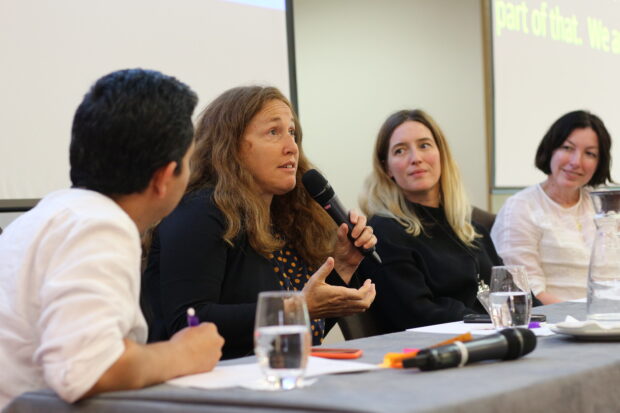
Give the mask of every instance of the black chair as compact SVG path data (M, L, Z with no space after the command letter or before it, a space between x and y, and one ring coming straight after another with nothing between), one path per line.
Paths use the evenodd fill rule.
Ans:
M360 313L345 317L338 318L338 325L339 325L345 340L350 340L383 334L376 320L371 311Z
M482 226L490 232L493 226L496 216L495 214L486 211L481 209L474 206L472 209L472 221Z

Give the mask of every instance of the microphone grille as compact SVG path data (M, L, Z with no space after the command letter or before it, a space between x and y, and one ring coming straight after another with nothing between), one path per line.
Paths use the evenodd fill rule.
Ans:
M536 346L537 340L535 335L531 330L524 328L513 328L509 329L505 329L499 332L501 334L506 338L508 346L508 350L504 360L510 360L518 358L533 351Z
M304 186L312 198L313 198L321 203L324 197L326 201L327 200L334 196L334 192L326 179L316 169L312 169L304 173L302 177L302 182Z

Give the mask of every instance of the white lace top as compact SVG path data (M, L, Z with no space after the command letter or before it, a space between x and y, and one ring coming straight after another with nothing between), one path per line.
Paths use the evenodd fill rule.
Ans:
M508 199L500 211L491 232L493 241L499 254L507 265L524 265L527 269L530 281L530 286L535 295L544 291L554 295L563 300L569 300L586 297L587 276L592 244L595 236L594 210L588 190L581 189L579 203L569 208L562 207L550 198L539 184L523 190Z

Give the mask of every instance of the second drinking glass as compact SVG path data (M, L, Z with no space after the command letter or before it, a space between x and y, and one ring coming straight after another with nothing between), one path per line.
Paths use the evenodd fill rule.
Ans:
M492 268L489 299L491 308L491 316L494 326L497 330L513 327L528 327L531 315L532 301L527 274L524 266L496 266Z

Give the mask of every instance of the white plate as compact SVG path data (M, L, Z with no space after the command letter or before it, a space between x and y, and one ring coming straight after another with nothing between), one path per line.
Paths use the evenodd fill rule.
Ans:
M569 327L561 324L566 324L564 323L560 323L549 326L552 331L559 334L563 334L572 336L578 339L589 340L620 340L620 328L604 329L597 325L593 324L589 324L578 327L571 323L573 325Z

